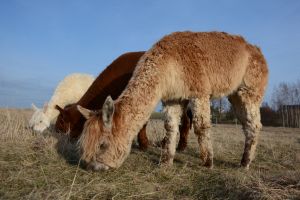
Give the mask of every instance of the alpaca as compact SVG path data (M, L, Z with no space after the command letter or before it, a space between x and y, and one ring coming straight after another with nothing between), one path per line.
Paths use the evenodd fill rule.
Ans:
M86 74L75 73L65 77L58 85L55 90L48 104L47 102L42 109L37 108L33 103L32 106L34 112L29 122L29 126L34 130L38 132L43 132L47 128L54 122L59 113L55 108L55 104L56 105L64 106L69 104L74 103L83 95L94 80L93 76Z
M166 145L162 152L161 163L168 166L173 164L176 149L175 141L178 130L178 124L183 111L182 101L189 100L189 105L192 110L194 131L198 139L201 164L209 168L213 168L213 151L210 136L210 99L228 96L243 127L245 138L244 152L241 162L241 167L248 169L254 155L260 130L262 126L260 120L260 106L268 80L268 70L266 62L259 48L246 42L241 36L230 35L223 32L176 32L164 37L152 46L140 59L131 79L127 86L118 99L114 101L108 96L100 111L94 112L80 106L77 107L87 120L78 143L82 159L88 168L95 170L104 170L120 167L130 152L132 140L139 130L148 119L157 102L162 99L165 103L164 111L165 115Z
M138 61L142 56L146 52L142 51L140 52L129 52L124 54L120 56L111 63L95 80L90 87L77 103L69 105L67 105L64 109L57 105L56 108L60 113L57 118L55 126L56 130L63 133L68 133L71 138L77 138L82 133L83 127L85 120L77 109L77 104L90 109L100 109L104 102L107 96L110 95L113 99L117 99L128 83L129 79L130 79ZM143 150L147 149L148 144L148 140L146 134L146 123L138 134L138 141L140 149ZM190 129L182 128L180 134L182 138L179 143L178 149L184 150L186 146L186 136L189 130ZM182 127L189 127L189 120L184 115L183 119Z

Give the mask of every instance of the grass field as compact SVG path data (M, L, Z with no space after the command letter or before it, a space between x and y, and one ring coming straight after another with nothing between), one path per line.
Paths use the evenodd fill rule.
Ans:
M257 151L256 159L252 164L249 171L245 171L239 168L239 164L243 150L244 137L240 126L228 125L218 125L212 128L212 135L214 151L214 168L210 170L199 166L199 160L197 142L194 135L190 134L188 147L184 152L176 154L173 167L169 168L158 167L161 148L157 145L164 135L163 123L159 119L151 120L147 132L153 145L145 152L138 151L135 141L130 155L121 168L106 172L90 172L78 167L78 156L76 152L76 145L53 131L47 131L44 135L34 133L26 127L31 111L27 110L0 109L0 179L1 183L0 192L0 199L300 199L300 129L282 128L263 128Z

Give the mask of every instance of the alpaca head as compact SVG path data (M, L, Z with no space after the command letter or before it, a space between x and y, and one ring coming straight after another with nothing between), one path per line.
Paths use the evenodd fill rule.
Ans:
M83 131L78 143L81 155L81 159L86 163L88 169L91 169L96 171L101 170L106 170L110 168L118 168L123 162L129 153L131 144L121 135L117 133L117 126L115 118L115 108L114 103L110 95L106 100L101 110L95 111L91 111L80 106L77 106L82 115L88 120L85 123Z
M44 130L50 126L50 122L49 118L45 115L47 108L47 102L42 109L37 108L34 104L32 104L32 108L34 111L34 112L29 122L29 126L35 131L39 132L43 132Z
M83 121L81 113L79 112L77 108L77 104L71 104L69 105L68 105L63 108L57 105L55 107L60 113L57 118L55 125L55 128L57 132L66 133L68 133L71 138L76 138L81 134L83 127L85 119Z

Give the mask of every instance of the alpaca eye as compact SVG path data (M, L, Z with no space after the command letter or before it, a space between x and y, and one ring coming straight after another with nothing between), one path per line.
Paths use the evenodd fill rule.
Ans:
M42 123L42 121L39 122Z
M108 144L104 142L100 145L100 149L104 149L103 150L108 148Z

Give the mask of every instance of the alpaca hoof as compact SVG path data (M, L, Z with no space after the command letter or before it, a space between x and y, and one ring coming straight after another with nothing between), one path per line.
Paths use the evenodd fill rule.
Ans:
M146 151L148 148L148 141L144 142L139 141L139 150L144 151Z
M240 168L241 168L247 171L249 170L249 164L245 164L241 163Z
M148 149L148 145L140 145L139 148L140 151L146 151Z
M173 162L174 156L173 156L166 155L162 157L160 164L162 166L167 166L168 167L173 165Z
M242 159L240 166L240 167L246 169L244 170L249 170L250 162L250 160L248 159Z
M179 144L177 148L177 151L184 151L186 149L187 145L185 144Z
M211 159L207 159L203 165L205 167L209 169L212 169L213 167L213 161Z
M203 166L209 169L213 169L213 164L204 164Z
M162 168L168 168L172 166L173 165L173 161L163 161L158 165Z

